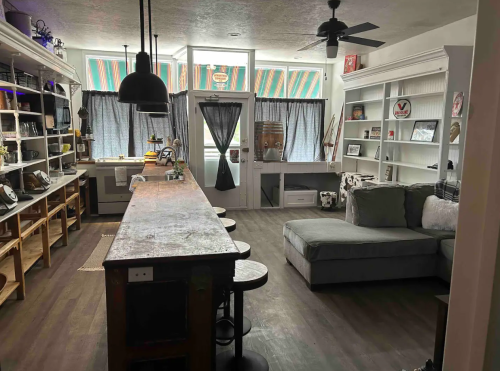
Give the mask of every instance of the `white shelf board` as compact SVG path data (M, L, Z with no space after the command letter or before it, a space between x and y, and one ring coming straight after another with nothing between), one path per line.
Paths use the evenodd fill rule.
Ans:
M35 140L44 139L44 136L38 136L34 137L24 137L18 138L22 141L29 140ZM4 138L3 141L14 142L18 139L15 138Z
M384 161L383 163L388 165L392 165L404 167L412 168L429 171L433 172L437 172L437 169L431 169L426 167L428 166L419 164L403 162L399 161Z
M45 162L47 160L45 159L34 159L36 160L27 161L21 162L23 163L18 163L6 165L1 166L0 170L0 174L4 174L21 169L25 168L32 165Z
M63 95L47 91L44 91L44 95L50 95L61 98L65 99L69 99L69 98Z
M369 123L376 122L380 123L382 120L380 119L376 119L378 120L345 120L345 123Z
M355 138L344 138L344 140L357 141L374 142L380 142L380 140L378 139L371 139Z
M397 119L395 118L385 119L385 121L423 121L438 120L442 120L442 118L440 117L438 118L411 118Z
M69 136L73 136L73 133L69 133L65 134L55 134L47 135L47 138L56 138Z
M438 92L421 93L417 94L410 94L398 96L392 96L385 99L392 100L408 98L416 98L434 96L444 96L444 91L440 91Z
M364 100L348 102L347 101L346 105L359 104L379 103L382 102L383 99L370 99L368 100Z
M58 158L71 154L75 153L74 152L73 150L66 152L60 155L53 156L49 157L49 160L57 159Z
M353 156L345 155L342 157L361 161L375 162L379 163L379 160L370 157L360 156Z
M42 115L41 113L37 112L32 112L24 111L18 110L20 111L12 110L0 110L0 114L13 114L17 112L21 115L34 115L38 116Z
M19 85L15 84L11 82L0 80L0 87L8 88L12 90L15 88L16 91L28 94L40 94L40 91L26 87Z
M439 143L433 142L426 142L408 141L404 141L388 140L383 141L386 143L404 144L419 145L435 146L439 146Z

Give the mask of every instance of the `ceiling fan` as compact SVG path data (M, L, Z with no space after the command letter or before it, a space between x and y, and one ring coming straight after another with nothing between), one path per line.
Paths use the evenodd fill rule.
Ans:
M339 41L353 43L373 47L378 47L384 44L385 42L351 36L351 35L379 28L379 27L368 22L351 27L348 27L345 23L340 21L335 18L335 9L337 9L340 4L340 0L329 0L328 3L329 7L333 10L332 18L328 21L321 24L318 29L316 36L324 38L299 49L298 51L302 51L310 49L326 41L327 43L327 58L335 58L337 55Z

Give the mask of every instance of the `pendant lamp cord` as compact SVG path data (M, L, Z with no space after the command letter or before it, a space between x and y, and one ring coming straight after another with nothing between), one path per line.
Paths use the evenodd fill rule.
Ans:
M150 54L150 59L151 69L154 74L153 67L153 55L152 50L153 52L152 45L152 23L151 4L151 0L148 0L148 6L149 26L149 34Z
M145 50L144 30L144 4L143 0L140 0L140 19L141 37L141 51L144 52Z
M157 40L159 35L157 34L154 35L155 41L155 46L156 62L155 60L156 67L155 65L156 70L155 72L158 76L158 70L157 72L158 66L158 53Z
M125 55L126 71L126 75L128 75L128 60L127 51L128 45L123 45L125 49Z

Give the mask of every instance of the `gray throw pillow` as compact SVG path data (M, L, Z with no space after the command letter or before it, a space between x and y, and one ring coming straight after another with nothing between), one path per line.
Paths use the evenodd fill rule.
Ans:
M406 214L405 214L408 227L413 228L421 227L422 225L423 206L428 196L434 195L434 184L415 184L410 186L405 187L405 208Z
M352 204L352 224L360 226L376 228L381 227L407 227L407 223L405 217L405 191L404 187L398 186L375 186L371 187L351 188L350 193Z

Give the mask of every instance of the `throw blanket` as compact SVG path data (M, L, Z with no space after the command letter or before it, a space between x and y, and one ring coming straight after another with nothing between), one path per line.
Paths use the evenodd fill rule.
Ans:
M455 202L459 203L459 195L460 191L461 181L457 180L458 181L449 181L445 179L442 179L435 183L434 189L434 193L438 198Z

